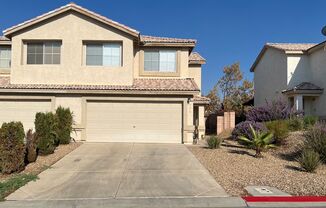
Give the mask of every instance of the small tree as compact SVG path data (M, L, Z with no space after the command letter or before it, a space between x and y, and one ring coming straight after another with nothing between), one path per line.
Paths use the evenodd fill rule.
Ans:
M35 129L38 140L38 148L40 153L43 154L52 154L54 151L58 143L58 134L57 136L58 120L56 116L56 115L51 112L43 113L40 112L36 114L35 123Z
M206 97L210 99L210 104L205 107L205 114L209 115L212 114L217 113L221 108L221 101L218 95L218 87L216 84Z
M56 111L56 115L58 119L58 127L57 134L59 139L59 143L62 144L69 144L71 139L71 135L73 122L73 117L72 113L69 108L64 108L60 106L59 106Z
M31 163L36 161L37 157L37 137L35 132L33 133L32 129L29 129L26 134L26 151L25 162L27 163Z
M273 134L268 132L261 132L257 131L257 133L250 124L250 126L253 137L252 139L244 137L245 136L240 136L239 139L241 141L248 146L256 151L255 157L259 158L263 157L262 156L261 152L265 149L267 149L275 146L271 144L273 141Z
M219 87L222 97L223 109L227 111L235 111L237 115L242 115L244 110L243 109L243 104L253 98L254 91L253 88L253 82L249 81L250 80L243 79L243 75L240 69L240 63L235 63L231 65L224 67L223 71L223 75L218 81L216 85Z
M10 173L19 171L23 170L25 165L24 162L25 151L24 138L25 135L23 125L21 122L11 122L9 123L3 123L0 132L0 166L2 173Z

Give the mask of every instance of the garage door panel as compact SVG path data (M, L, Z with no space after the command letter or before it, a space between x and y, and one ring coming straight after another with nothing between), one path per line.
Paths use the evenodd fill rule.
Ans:
M0 125L4 122L16 121L20 121L23 123L25 131L29 129L34 127L35 113L40 112L51 111L51 104L50 100L43 100L33 101L27 100L29 101L19 100L12 101L10 100L0 100Z
M132 103L116 102L88 102L87 107L87 126L86 130L87 136L87 141L114 142L140 142L163 143L181 143L182 121L182 107L181 103L152 103L136 102Z

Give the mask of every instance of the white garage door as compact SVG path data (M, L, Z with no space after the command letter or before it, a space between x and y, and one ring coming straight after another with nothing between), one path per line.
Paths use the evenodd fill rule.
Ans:
M86 132L87 136L86 140L92 142L137 142L160 143L181 143L182 139L181 133L182 131L182 107L181 103L165 103L125 102L88 102L87 107L87 123Z
M4 122L16 121L20 121L23 123L25 131L26 131L31 128L35 129L34 126L35 115L38 111L39 112L51 111L51 104L50 100L39 100L35 101L25 100L24 101L20 100L0 100L0 126Z

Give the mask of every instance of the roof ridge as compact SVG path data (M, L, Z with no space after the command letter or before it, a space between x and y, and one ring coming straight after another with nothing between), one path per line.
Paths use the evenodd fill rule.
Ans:
M138 33L136 34L139 35L139 32L136 30L125 25L115 21L97 13L87 9L83 7L72 2L65 5L52 10L48 12L42 14L30 19L18 24L3 30L3 33L6 33L19 27L33 22L34 21L36 21L42 18L46 18L48 16L57 12L59 12L66 9L72 8L78 9L86 13L93 15L98 18L102 20L116 25L116 26L124 28L124 29L134 33Z

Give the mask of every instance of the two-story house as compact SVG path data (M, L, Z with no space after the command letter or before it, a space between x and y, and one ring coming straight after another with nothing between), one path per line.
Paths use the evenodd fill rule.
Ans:
M279 43L268 43L265 45L251 68L251 72L254 72L254 84L255 94L254 103L256 107L262 105L268 101L282 97L288 100L291 105L297 110L304 111L306 115L315 115L325 119L326 115L326 96L323 92L323 90L326 86L326 59L325 42L318 44L301 44Z
M201 96L201 66L206 60L193 50L197 40L157 37L141 35L138 31L71 3L30 20L4 30L0 42L0 122L17 121L22 121L26 130L34 127L35 112L53 111L59 106L68 107L73 111L75 123L76 139L92 142L139 142L162 143L192 143L195 126L199 128L200 136L205 133L204 114L204 106L210 100Z

